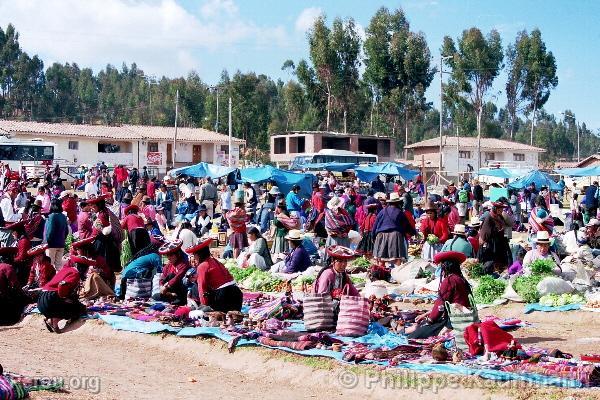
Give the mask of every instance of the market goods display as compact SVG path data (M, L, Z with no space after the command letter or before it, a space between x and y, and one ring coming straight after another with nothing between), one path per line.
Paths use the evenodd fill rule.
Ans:
M553 274L554 268L556 268L556 265L554 261L547 259L539 259L532 262L529 267L531 271L532 275L546 275Z
M241 284L245 288L252 291L271 292L277 291L280 285L283 281L280 279L275 277L268 272L263 271L256 269L250 275L246 277Z
M537 303L540 297L537 287L538 283L545 277L537 275L532 275L530 276L521 276L515 279L513 286L514 289L517 293L525 302L530 303Z
M353 267L357 267L368 268L371 266L371 262L364 256L360 256L362 257L357 258L350 263L350 266Z
M569 294L565 293L560 295L556 294L549 294L541 297L539 303L544 306L551 306L555 307L562 306L570 304L580 304L585 302L585 299L581 295L575 294Z
M240 268L236 266L237 267L233 267L229 268L229 272L231 273L233 277L236 282L243 282L246 278L254 273L254 272L260 270L255 266L251 266L247 268Z
M439 243L439 238L433 234L428 234L427 238L426 239L427 242L432 245Z
M474 295L475 299L478 304L491 304L495 300L499 298L504 293L506 286L506 282L498 279L495 279L491 276L484 276L479 280L479 284L474 291Z
M485 273L482 265L477 258L470 258L466 260L461 264L461 269L466 272L466 276L469 278L474 279L482 277Z

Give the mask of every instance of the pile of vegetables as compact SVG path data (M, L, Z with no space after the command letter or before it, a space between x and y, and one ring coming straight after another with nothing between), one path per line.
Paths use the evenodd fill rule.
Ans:
M354 267L360 267L368 269L371 265L371 262L364 256L360 256L362 257L357 258L350 263L351 266Z
M367 283L365 279L361 277L357 277L350 275L350 279L353 285L359 285Z
M553 274L554 269L556 265L554 261L549 259L540 259L533 261L530 265L531 275L540 275L545 276Z
M427 242L432 245L439 243L439 238L433 234L428 234L427 238L426 239Z
M578 304L585 303L585 299L581 295L577 294L570 294L566 293L561 295L555 294L549 294L541 297L539 303L544 306L561 306L569 304Z
M259 269L255 266L251 266L247 268L240 268L236 266L237 267L234 267L228 268L230 273L231 273L235 281L240 283L244 281L247 277L251 275L256 271Z
M245 288L252 291L271 292L277 291L283 281L280 279L275 277L268 272L263 271L255 269L252 273L245 278L241 284Z
M506 287L506 283L501 280L495 279L491 276L488 275L480 277L479 284L474 291L474 296L476 303L481 304L489 304L500 297L504 292Z
M230 270L233 268L238 268L238 265L235 259L231 258L224 260L223 263L227 269L228 268Z
M304 276L300 276L293 281L293 289L299 291L301 291L305 284L308 288L309 287L314 284L315 280L316 280L316 276L312 275L302 275Z
M466 274L466 276L472 279L476 279L481 277L485 275L484 271L483 266L478 259L473 258L469 258L462 263L461 268Z
M538 283L545 277L541 275L532 275L530 276L521 276L515 279L513 287L517 294L527 303L534 303L538 301L540 297L537 287Z
M64 248L65 252L69 252L72 244L75 240L75 239L72 233L69 233L66 238L65 240L65 244Z

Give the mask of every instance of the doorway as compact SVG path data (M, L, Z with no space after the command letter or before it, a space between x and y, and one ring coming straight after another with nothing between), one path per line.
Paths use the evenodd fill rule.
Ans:
M200 145L193 145L192 161L194 165L202 161L202 146Z

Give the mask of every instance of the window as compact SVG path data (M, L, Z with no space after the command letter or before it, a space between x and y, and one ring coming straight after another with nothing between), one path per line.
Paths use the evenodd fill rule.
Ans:
M277 154L285 154L286 152L286 139L285 137L283 138L275 138L274 141L274 153Z
M471 152L469 151L459 151L459 158L464 159L471 159Z
M79 146L79 142L77 141L69 141L68 144L68 149L71 150L78 150Z
M228 155L229 153L229 146L227 145L221 145L220 148L221 151Z
M525 154L519 153L514 153L513 156L513 160L516 161L525 161Z
M109 144L99 143L98 146L98 152L101 153L119 153L120 151L120 147L119 145Z
M12 161L16 160L21 161L45 161L52 160L54 156L54 148L50 146L16 145L0 145L0 160Z
M305 137L298 137L297 144L297 152L300 153L304 153L305 151Z
M148 147L147 151L150 152L157 152L159 151L158 146L158 142L148 142Z
M495 153L491 152L486 152L485 155L485 161L495 160Z

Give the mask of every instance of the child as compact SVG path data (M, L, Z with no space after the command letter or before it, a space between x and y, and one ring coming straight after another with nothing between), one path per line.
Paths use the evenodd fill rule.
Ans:
M525 249L522 248L518 251L516 260L513 263L509 268L508 270L508 274L511 275L519 274L522 272L523 268L523 261L526 253Z

